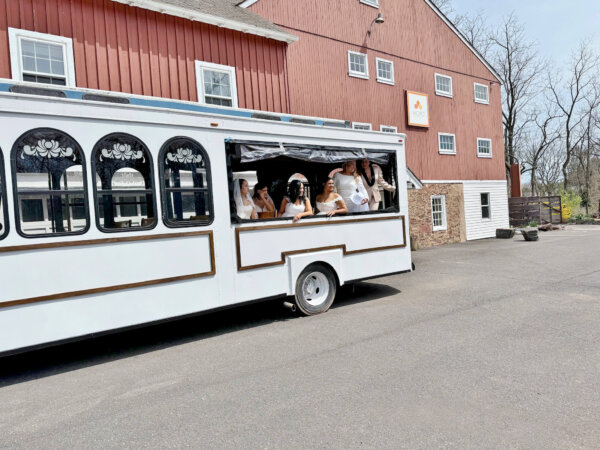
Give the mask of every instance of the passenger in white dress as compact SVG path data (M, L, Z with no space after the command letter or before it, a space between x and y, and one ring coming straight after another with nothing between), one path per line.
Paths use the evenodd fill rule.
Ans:
M242 219L250 220L251 219L259 219L251 197L248 182L244 179L240 179L238 180L234 180L234 198L236 206L236 214Z
M332 178L328 178L323 185L323 192L316 197L316 207L320 216L325 214L330 217L336 214L341 214L349 212L344 200L336 191L335 186Z
M356 169L356 161L348 161L342 165L342 171L335 174L333 178L334 184L337 191L341 196L345 202L349 212L364 212L370 210L368 203L368 194Z
M309 199L304 196L304 185L298 180L293 180L290 184L288 190L288 196L283 198L279 211L279 217L293 217L293 222L297 222L303 217L313 215L312 207Z
M363 183L367 192L369 201L369 206L371 211L379 210L379 205L381 201L381 194L380 189L382 188L391 192L396 192L396 187L386 182L383 176L382 169L377 164L373 164L366 158L361 161L359 169Z
M254 203L254 207L261 218L271 218L276 216L276 211L275 206L273 201L269 195L268 190L268 186L264 183L260 182L255 185L254 190L254 194L252 198Z

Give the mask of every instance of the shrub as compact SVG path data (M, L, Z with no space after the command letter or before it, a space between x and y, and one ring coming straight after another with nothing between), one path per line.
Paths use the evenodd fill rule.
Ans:
M576 210L580 207L582 200L581 196L575 191L566 191L562 190L560 193L562 206L562 214L563 220L568 220L571 216L573 210Z

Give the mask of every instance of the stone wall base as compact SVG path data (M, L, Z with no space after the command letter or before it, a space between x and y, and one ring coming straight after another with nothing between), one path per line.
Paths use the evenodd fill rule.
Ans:
M444 244L466 242L463 186L460 182L456 184L425 184L421 190L412 189L408 191L411 247L414 250L431 247ZM433 195L445 195L447 230L439 231L433 231L431 200Z

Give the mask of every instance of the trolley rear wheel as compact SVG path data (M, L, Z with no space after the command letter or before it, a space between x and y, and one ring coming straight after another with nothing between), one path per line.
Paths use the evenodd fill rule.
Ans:
M329 268L321 264L313 264L305 269L298 278L296 284L296 291L295 298L298 309L305 315L316 315L327 311L331 306L335 298L337 286L335 276Z

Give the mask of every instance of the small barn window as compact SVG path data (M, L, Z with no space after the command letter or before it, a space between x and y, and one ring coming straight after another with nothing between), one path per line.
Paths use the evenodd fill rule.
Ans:
M393 85L395 81L394 76L394 66L392 61L384 60L385 59L376 58L377 70L377 81L381 83Z
M435 90L437 95L441 96L452 97L453 95L452 78L449 76L439 74L435 74Z
M456 148L455 135L446 133L438 133L439 145L439 154L449 154L453 155L456 154Z
M99 229L107 232L130 231L153 228L156 224L156 208L153 183L153 171L151 155L144 143L135 137L124 133L116 133L104 137L95 145L92 157L93 170L95 174L96 218Z
M78 234L85 233L89 227L89 218L86 191L85 162L83 152L78 143L68 135L58 130L42 128L29 131L18 139L13 147L11 157L15 190L16 214L17 231L25 237Z
M492 143L491 139L487 139L479 138L477 140L477 153L478 157L487 158L491 158L492 156Z
M367 79L369 78L368 65L368 60L367 55L359 52L348 51L348 58L349 76Z
M474 84L474 99L476 103L487 104L489 104L489 87L486 85L475 83Z
M237 108L238 104L236 82L236 75L234 67L199 61L195 61L198 101L201 103Z
M6 194L6 187L4 171L4 163L3 154L0 148L0 240L4 238L8 233L8 216Z
M64 37L18 29L9 28L9 39L12 73L12 78L19 81L24 81L65 86L75 86L75 77L72 39Z
M170 140L164 144L160 154L160 166L161 190L163 206L163 220L167 226L178 227L205 225L211 223L213 219L212 198L210 175L210 168L208 156L200 144L190 138L178 137Z
M488 193L482 193L480 194L481 204L481 208L482 218L483 220L490 219L491 217L490 204L490 194Z
M433 231L442 231L447 229L446 212L445 196L432 196L431 199L432 217L433 227Z

